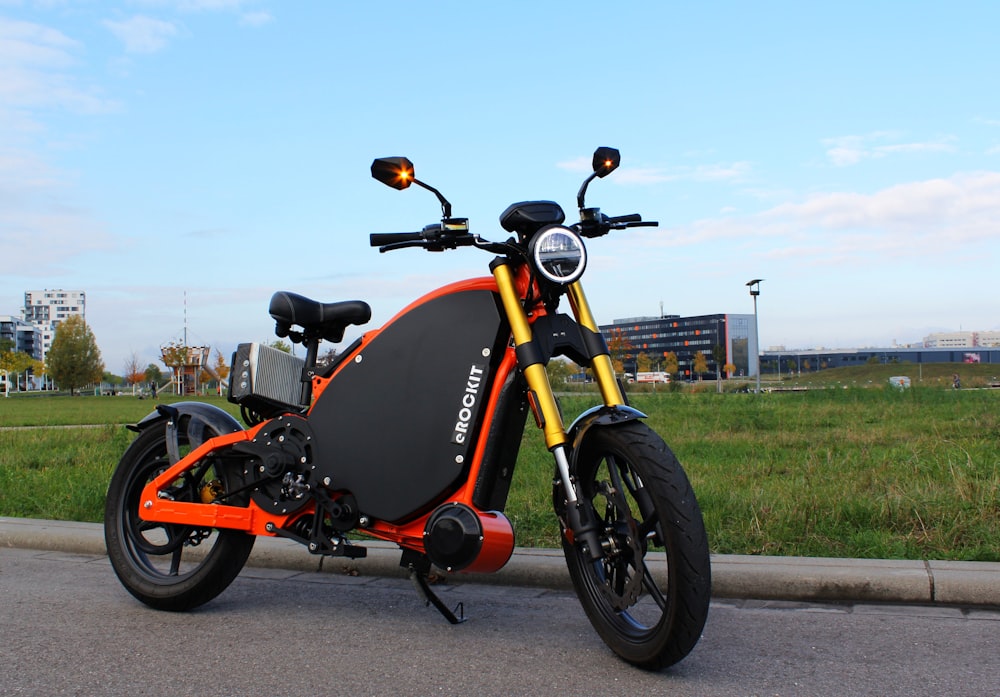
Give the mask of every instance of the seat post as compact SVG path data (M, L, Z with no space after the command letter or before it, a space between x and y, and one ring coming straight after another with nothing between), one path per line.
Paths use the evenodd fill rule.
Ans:
M318 360L318 351L321 340L319 336L308 334L304 337L302 342L306 349L306 353L302 376L302 396L301 403L308 407L311 403L312 385L312 379L315 374L315 370Z

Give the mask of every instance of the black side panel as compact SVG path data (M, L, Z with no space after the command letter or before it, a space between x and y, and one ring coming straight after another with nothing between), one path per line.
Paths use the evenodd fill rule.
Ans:
M468 290L435 297L403 315L385 328L357 355L345 359L346 365L321 395L307 417L316 436L318 481L330 476L331 488L353 492L361 514L396 523L424 510L457 482L470 460L493 375L509 340L509 327L502 321L495 293L485 290Z
M525 381L520 371L512 371L504 385L498 401L496 413L489 430L487 447L473 493L473 503L481 510L504 510L524 430L528 410Z

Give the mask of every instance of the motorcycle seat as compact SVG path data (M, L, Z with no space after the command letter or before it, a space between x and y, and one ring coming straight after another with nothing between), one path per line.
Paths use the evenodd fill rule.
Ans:
M268 312L276 322L276 334L280 337L288 336L293 324L301 327L306 336L317 336L322 339L333 342L341 342L346 327L350 325L363 325L371 319L371 309L368 303L358 300L324 303L291 292L279 291L272 296Z

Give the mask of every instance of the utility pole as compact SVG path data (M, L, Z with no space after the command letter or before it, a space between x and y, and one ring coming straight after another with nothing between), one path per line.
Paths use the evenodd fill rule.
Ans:
M760 348L758 328L757 299L760 293L759 284L765 279L754 279L745 284L748 286L750 294L753 299L754 309L754 336L756 347L755 346L754 358L756 366L756 393L760 394L760 384L761 380L760 373Z

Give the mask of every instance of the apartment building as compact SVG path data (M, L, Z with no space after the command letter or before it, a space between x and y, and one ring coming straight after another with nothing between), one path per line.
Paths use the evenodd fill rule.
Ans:
M74 315L81 316L86 322L86 296L85 291L56 289L51 289L25 291L24 306L22 310L22 320L37 327L41 333L41 352L43 357L51 346L55 331L60 322Z

